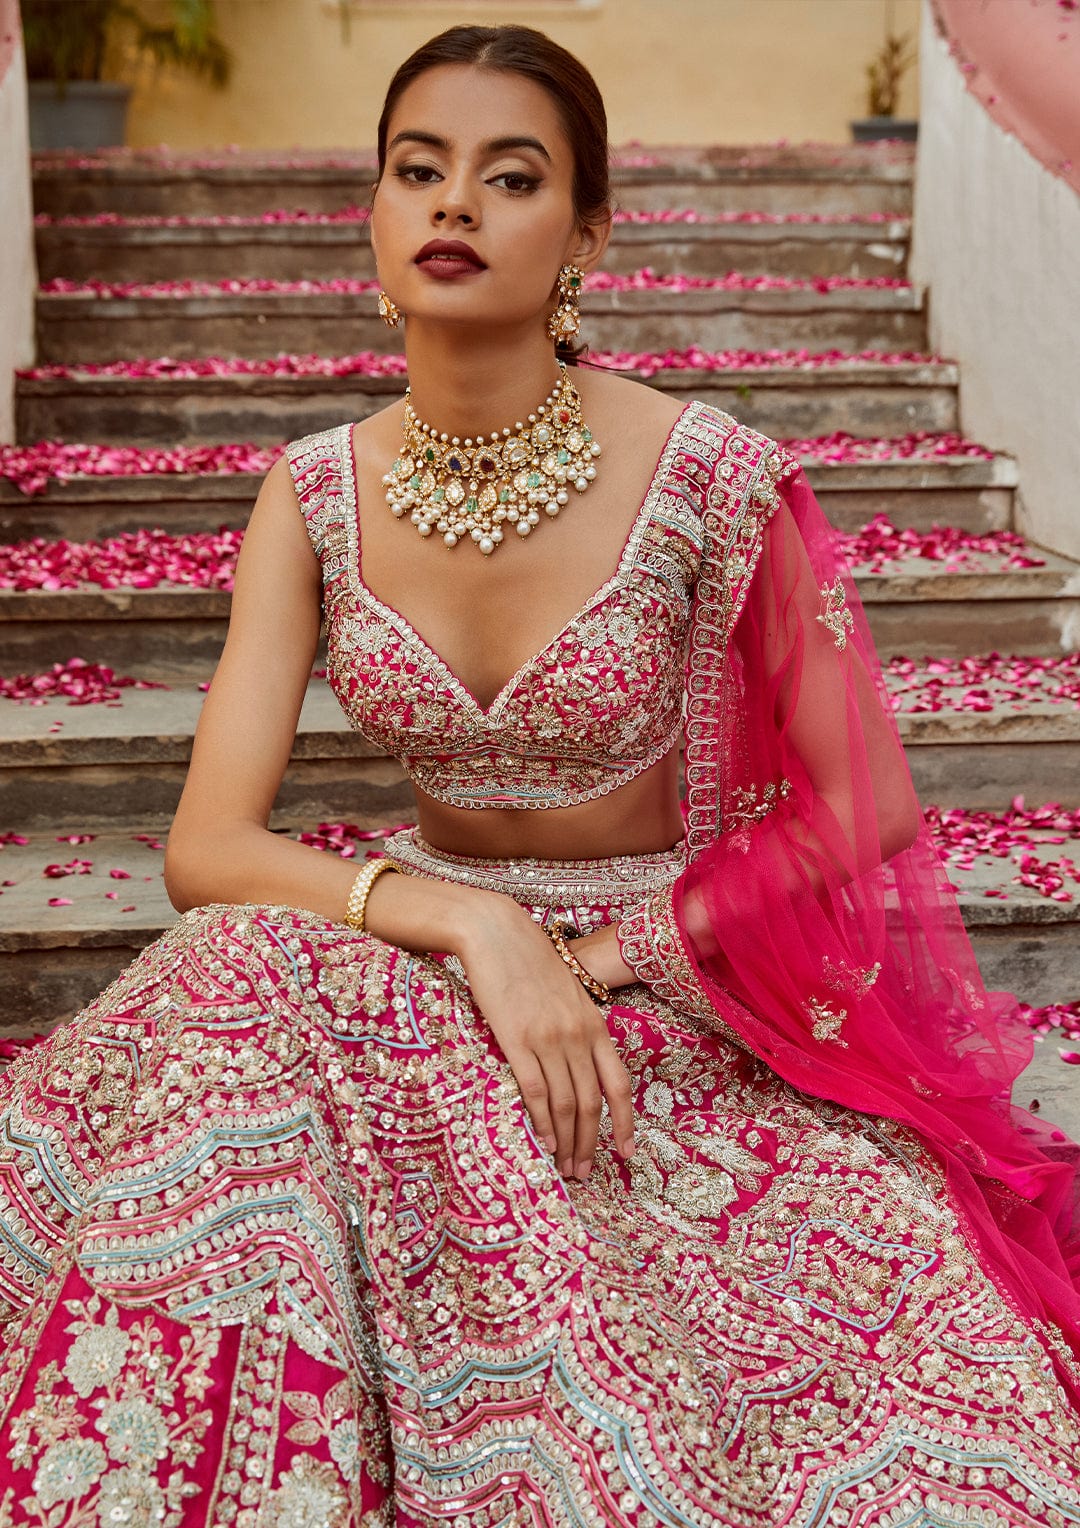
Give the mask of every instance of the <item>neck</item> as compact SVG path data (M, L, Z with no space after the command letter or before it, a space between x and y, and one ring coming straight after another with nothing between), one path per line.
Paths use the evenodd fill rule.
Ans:
M534 320L526 333L518 329L478 339L461 326L437 326L415 323L410 332L407 320L406 353L413 408L420 420L441 432L464 439L489 436L528 418L544 401L560 376L551 340Z

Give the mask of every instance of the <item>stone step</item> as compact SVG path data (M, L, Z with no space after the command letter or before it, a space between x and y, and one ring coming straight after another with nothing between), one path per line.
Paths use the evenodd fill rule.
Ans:
M888 572L870 573L854 568L875 643L883 656L929 654L956 657L1002 649L1036 655L1074 652L1080 645L1080 564L1040 548L1043 567L1002 569L999 559L974 556L957 571L950 571L946 564L929 559L910 558L888 564Z
M40 1033L82 1008L176 917L162 883L162 838L137 827L100 832L89 844L57 844L55 833L33 834L25 846L8 845L0 851L3 878L10 883L0 897L0 988L5 995L0 1038ZM960 891L960 905L988 986L1014 991L1033 1004L1074 1001L1080 990L1080 907L1051 901L1010 882L1014 867L1004 860L949 872ZM1034 1059L1018 1083L1013 1097L1026 1108L1037 1099L1041 1116L1056 1121L1074 1136L1080 1135L1080 1095L1075 1074L1057 1058L1058 1035L1036 1042ZM42 876L46 864L67 862L76 857L92 862L90 873L53 880ZM1080 858L1080 842L1052 850ZM71 906L48 907L49 896L69 898ZM129 880L113 880L108 873L114 868L128 871ZM986 890L1007 890L1007 900L986 898Z
M91 475L51 481L44 493L27 496L9 480L0 479L0 542L8 543L35 537L87 541L156 526L176 534L244 525L263 478L259 473L160 473L126 476ZM1004 529L1013 524L1013 504L1018 478L1016 459L1001 453L993 458L957 457L898 457L881 461L831 462L805 457L807 476L832 524L846 530L856 530L878 513L887 513L895 526L923 531L936 523L975 533Z
M60 293L39 294L36 303L37 364L105 362L150 351L178 359L194 359L210 353L232 357L264 358L289 353L328 352L345 343L351 351L403 352L401 332L390 331L378 316L374 292L354 294L332 292L262 293L195 296L106 297ZM591 291L582 298L582 333L600 350L660 351L698 346L709 350L808 347L816 349L910 351L926 346L926 314L921 292L913 288L732 290L728 289Z
M122 211L127 215L256 215L279 206L327 213L365 200L374 175L374 156L370 150L289 151L288 155L260 152L224 156L163 154L150 149L100 156L34 155L34 211L54 215ZM611 180L616 204L626 210L660 210L673 206L692 206L701 211L800 211L849 215L871 211L910 215L915 144L717 145L702 148L641 146L616 157Z
M204 694L190 682L168 689L124 689L121 701L76 707L57 697L35 706L0 700L0 770L7 821L23 830L77 830L89 821L118 825L133 818L163 830L175 812ZM948 807L1004 809L1017 794L1080 807L1080 708L1036 698L1011 705L1001 702L990 712L900 713L898 721L921 800ZM292 760L275 808L274 824L310 819L319 813L373 825L410 806L411 796L400 768L351 729L326 683L313 680L302 711Z
M367 221L326 224L299 222L205 225L153 225L125 220L106 224L38 224L35 235L39 279L134 281L235 279L238 275L278 280L375 278ZM910 240L910 220L899 216L849 223L767 222L616 222L602 269L625 274L644 267L707 276L731 270L794 277L833 276L904 276Z
M60 439L139 444L221 443L240 440L274 444L350 419L360 419L400 399L406 382L402 376L217 373L192 377L170 375L170 357L146 362L161 375L112 375L75 370L62 376L18 376L15 389L16 431L18 440ZM851 359L824 366L745 365L717 370L668 369L625 372L681 400L699 399L734 415L741 422L778 439L846 431L858 436L894 436L910 431L957 430L959 369L952 360L918 359L893 363Z
M167 829L177 806L204 693L191 684L169 689L126 690L120 703L72 707L62 699L31 707L0 699L0 777L3 781L5 824L76 832L90 822L115 826L134 819L157 830ZM302 712L290 764L275 806L273 826L336 816L370 827L413 810L413 794L399 765L351 729L327 685L316 680L311 686Z
M111 666L115 671L151 680L203 680L212 671L225 636L230 598L228 592L163 585L151 589L82 587L62 590L0 590L0 674L34 672L74 656ZM882 656L932 654L950 657L993 650L1007 630L1009 650L1042 655L1073 651L1080 645L1080 567L1047 551L1044 566L1007 571L977 566L950 573L941 562L913 559L896 566L896 572L856 574L873 635Z

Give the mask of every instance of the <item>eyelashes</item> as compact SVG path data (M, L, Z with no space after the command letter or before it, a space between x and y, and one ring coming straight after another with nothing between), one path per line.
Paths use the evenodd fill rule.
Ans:
M541 182L538 178L521 171L508 171L492 178L492 185L501 181L521 183L515 186L507 185L502 188L511 196L522 196L530 194L538 188ZM431 185L433 178L438 178L440 172L432 166L419 164L405 164L394 171L395 177L408 184L419 185Z

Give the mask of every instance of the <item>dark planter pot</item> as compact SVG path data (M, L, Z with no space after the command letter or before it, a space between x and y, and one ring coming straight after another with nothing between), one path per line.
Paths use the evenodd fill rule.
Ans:
M853 142L867 142L891 138L896 138L908 141L916 141L918 132L918 119L902 119L889 116L872 116L865 118L852 120L850 124Z
M92 149L124 144L125 122L132 87L123 83L91 81L69 81L65 94L60 96L55 81L30 81L29 86L30 147L34 151L60 149Z

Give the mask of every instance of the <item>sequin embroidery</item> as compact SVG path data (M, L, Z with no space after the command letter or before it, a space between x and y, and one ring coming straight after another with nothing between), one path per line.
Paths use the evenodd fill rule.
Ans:
M531 809L563 807L595 799L626 783L667 755L681 737L684 654L696 576L703 549L703 530L693 482L683 471L684 441L693 437L699 405L691 404L676 422L627 538L616 571L506 684L485 709L401 614L371 594L360 574L355 473L349 424L314 433L290 444L287 453L306 524L323 570L329 681L350 722L368 739L398 758L415 784L437 800L469 810L497 806Z

